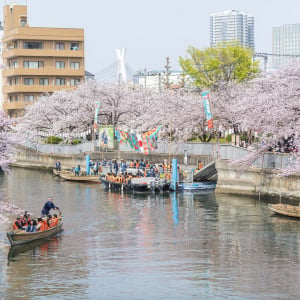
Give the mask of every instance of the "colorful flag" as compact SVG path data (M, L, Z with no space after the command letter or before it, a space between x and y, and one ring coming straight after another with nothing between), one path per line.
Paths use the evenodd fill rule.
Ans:
M211 109L210 100L210 95L209 91L205 91L207 92L202 92L203 101L205 110L206 118L207 118L208 128L211 129L213 128L213 121Z
M115 129L115 135L119 143L123 142L122 141L120 133L118 129L116 127Z
M149 155L149 150L147 141L147 137L144 133L142 136L142 140L144 153L145 155Z
M100 106L100 102L96 102L95 111L94 126L95 129L97 129L97 121L98 113Z
M131 136L132 142L136 151L140 151L138 143L138 139L136 134L135 133L131 133Z

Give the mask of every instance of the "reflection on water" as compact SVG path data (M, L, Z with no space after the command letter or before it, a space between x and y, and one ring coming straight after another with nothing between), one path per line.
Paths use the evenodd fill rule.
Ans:
M300 293L299 266L299 235L300 223L296 220L278 218L268 210L267 204L254 199L221 195L216 196L211 192L207 193L133 194L126 194L107 192L99 185L63 182L46 173L29 170L15 169L10 176L0 177L0 190L1 200L13 203L37 215L48 196L53 195L55 204L62 210L64 217L64 231L58 236L45 241L10 249L5 234L7 227L0 224L0 255L1 263L0 282L4 299L95 299L239 299L297 299Z
M20 261L20 257L24 256L26 260L29 257L33 259L34 260L38 257L42 257L46 258L48 255L48 251L52 254L58 250L59 245L61 237L59 236L63 233L60 232L58 235L47 239L44 239L31 242L26 244L13 246L10 249L8 253L8 261L11 262Z

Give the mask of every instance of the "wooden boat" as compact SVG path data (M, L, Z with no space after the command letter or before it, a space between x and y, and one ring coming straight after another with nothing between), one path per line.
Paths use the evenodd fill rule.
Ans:
M60 219L58 225L49 229L44 231L30 232L24 232L24 230L16 230L8 232L7 231L7 236L9 241L12 247L13 246L28 243L53 236L54 235L61 231L62 231L63 219Z
M46 239L41 239L33 241L29 243L15 245L11 246L8 255L8 259L9 261L13 261L14 260L16 256L25 252L29 252L34 249L48 247L57 244L60 240L61 237L57 236L53 236Z
M64 179L70 181L78 182L95 183L101 183L100 180L99 175L85 175L75 176L73 172L65 171L61 171L60 173L59 171L59 176Z
M55 169L53 169L53 173L55 176L59 176L60 171L59 171Z
M201 191L213 190L216 188L216 184L215 182L211 182L207 181L209 182L180 182L178 185L178 190L181 191L196 191L194 192Z
M278 214L285 216L291 217L300 218L300 206L296 206L285 204L269 204L268 207L270 210Z
M131 178L127 183L123 183L112 181L107 180L107 177L104 175L100 177L100 180L105 189L115 190L120 191L143 192L160 192L169 191L170 186L170 182L168 181L153 177L149 177Z

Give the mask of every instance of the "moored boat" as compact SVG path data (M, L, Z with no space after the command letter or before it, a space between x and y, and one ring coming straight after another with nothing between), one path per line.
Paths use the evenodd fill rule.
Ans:
M216 188L216 184L217 183L208 181L206 182L182 182L178 184L178 190L181 191L202 191L214 190Z
M23 230L14 230L6 233L9 241L12 247L13 246L28 243L42 239L44 239L54 235L62 231L63 220L64 219L60 218L58 223L57 226L47 229L49 230L42 231L30 232L26 232Z
M297 218L300 218L300 206L295 206L287 204L269 204L268 207L270 210L278 214L285 216Z
M169 181L168 181L153 177L133 177L129 180L126 182L118 182L117 179L113 180L109 180L106 175L100 177L101 182L105 189L115 190L119 191L144 192L160 192L169 191L170 183Z
M73 172L66 172L68 171L62 172L63 171L59 172L59 176L64 179L70 181L78 182L95 183L100 183L99 175L85 175L75 176Z

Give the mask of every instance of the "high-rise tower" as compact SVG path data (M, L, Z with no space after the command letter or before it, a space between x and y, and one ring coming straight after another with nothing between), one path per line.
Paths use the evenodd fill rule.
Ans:
M220 13L215 13L210 15L210 46L216 46L219 42L235 41L239 41L242 46L250 48L254 50L255 46L254 39L254 17L238 11L236 10L231 10Z
M283 66L287 65L296 59L300 59L300 24L286 24L279 27L273 27L272 47L273 55L273 68L279 68Z

